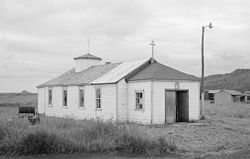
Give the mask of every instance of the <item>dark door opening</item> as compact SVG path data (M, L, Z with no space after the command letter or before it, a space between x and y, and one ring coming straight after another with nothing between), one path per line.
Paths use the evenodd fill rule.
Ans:
M188 91L186 90L166 90L165 93L165 123L183 122L187 122L189 117L189 110Z
M186 91L176 91L176 103L177 101L176 108L176 121L179 122L187 122L189 117L189 113L188 96L188 92Z

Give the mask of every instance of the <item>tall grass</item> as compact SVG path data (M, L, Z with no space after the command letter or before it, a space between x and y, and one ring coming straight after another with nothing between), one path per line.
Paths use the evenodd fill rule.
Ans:
M10 121L4 120L0 120L0 155L7 155L18 154L25 155L47 153L62 153L85 152L120 152L154 155L159 155L164 153L173 152L177 149L173 142L169 142L163 137L153 138L136 128L127 127L127 125L118 125L110 121L94 120L84 120L78 121L67 118L43 117L40 125L32 126L23 120L14 120Z
M222 117L237 118L250 118L250 104L234 103L216 104L209 104L207 103L205 107L205 115L210 116L218 116Z

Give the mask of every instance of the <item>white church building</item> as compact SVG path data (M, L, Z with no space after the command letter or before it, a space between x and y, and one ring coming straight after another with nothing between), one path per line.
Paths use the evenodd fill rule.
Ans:
M101 58L90 54L86 54L82 56L74 58L75 64L74 68L51 80L41 85L37 86L38 90L38 113L42 113L47 116L66 117L71 117L77 119L92 119L99 118L105 120L111 120L119 122L135 122L147 124L160 124L196 120L200 120L200 79L192 75L187 74L162 64L151 58L144 60L116 63L103 63Z

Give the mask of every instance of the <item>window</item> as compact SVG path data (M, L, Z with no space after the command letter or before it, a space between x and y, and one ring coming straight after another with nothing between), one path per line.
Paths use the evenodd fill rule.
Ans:
M67 106L67 89L63 89L63 106Z
M83 89L79 89L79 106L80 108L84 108L84 90Z
M101 108L101 90L100 89L96 89L96 108Z
M136 91L136 110L142 110L144 107L144 96L143 91Z
M247 96L247 100L250 101L250 96Z
M49 95L48 102L48 103L51 107L52 105L52 89L50 88L48 92L48 97Z

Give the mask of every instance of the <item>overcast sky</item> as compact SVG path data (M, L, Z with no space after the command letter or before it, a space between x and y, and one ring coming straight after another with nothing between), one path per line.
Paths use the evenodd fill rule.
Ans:
M205 75L230 72L237 68L250 68L250 0L129 0L42 0L0 0L0 92L17 92L25 89L29 91L36 92L36 86L43 83L60 74L74 67L74 63L73 58L87 53L87 39L91 38L90 47L90 53L99 56L105 61L118 62L132 60L138 60L151 57L151 47L149 44L152 39L156 40L155 54L155 58L160 62L184 72L200 76L200 57L201 35L201 26L213 22L214 29L206 29L205 36Z

